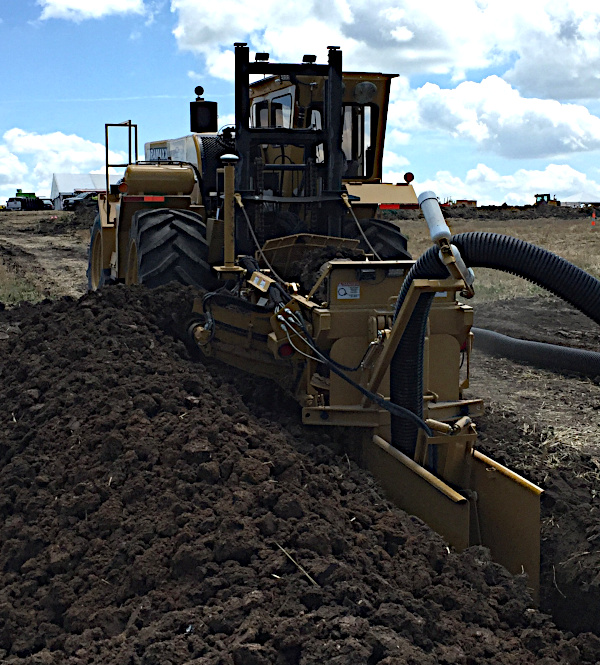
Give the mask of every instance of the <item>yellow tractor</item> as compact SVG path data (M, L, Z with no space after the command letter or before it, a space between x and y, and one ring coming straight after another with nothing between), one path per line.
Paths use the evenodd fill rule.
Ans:
M469 384L473 311L465 302L473 293L473 266L494 267L521 274L586 309L573 295L573 266L535 247L494 234L450 235L434 193L424 191L418 200L431 231L433 247L414 262L398 225L376 218L379 205L417 206L410 173L400 185L382 183L382 161L391 74L342 71L342 52L330 46L327 64L317 64L313 55L296 64L275 63L260 52L252 62L247 44L235 44L235 125L218 131L216 105L199 96L191 105L191 137L146 144L146 162L130 158L121 183L99 198L100 213L92 229L88 275L91 290L113 281L155 287L173 280L198 288L187 333L203 354L277 382L299 402L305 426L331 426L399 507L422 518L459 550L478 543L489 547L494 557L514 573L527 571L534 594L538 591L540 488L477 451L475 421L482 412L483 402L463 396ZM137 127L127 122L131 145L137 146Z
M555 195L552 199L550 194L546 193L547 194L535 194L535 206L544 206L548 205L553 206L560 206L560 201L557 200Z

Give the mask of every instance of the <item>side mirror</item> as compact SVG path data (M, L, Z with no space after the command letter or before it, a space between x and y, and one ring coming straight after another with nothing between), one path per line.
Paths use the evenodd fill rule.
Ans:
M190 102L190 130L195 133L218 132L218 107L217 102L203 101Z

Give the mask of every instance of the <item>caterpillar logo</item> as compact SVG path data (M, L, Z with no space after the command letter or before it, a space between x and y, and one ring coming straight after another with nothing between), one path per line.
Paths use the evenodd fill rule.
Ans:
M167 147L150 147L148 157L150 161L159 160L165 160L169 159L169 156Z

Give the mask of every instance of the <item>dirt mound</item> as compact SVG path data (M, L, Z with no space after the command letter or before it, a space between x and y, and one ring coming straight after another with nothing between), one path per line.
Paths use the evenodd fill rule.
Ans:
M49 211L33 215L29 212L29 224L24 224L19 228L19 232L24 233L28 233L33 236L40 235L61 235L90 229L98 213L97 204L92 205L79 205L74 212L66 211L59 211L55 212ZM21 216L22 219L27 219L24 212Z
M235 373L190 361L185 347L168 334L172 321L168 312L187 309L187 290L175 288L152 291L115 287L81 298L23 306L0 313L0 481L2 486L0 541L0 660L4 663L50 664L237 665L337 663L343 664L458 663L596 663L600 658L600 639L588 633L576 637L558 631L546 616L531 608L524 578L512 578L479 547L457 555L423 524L390 506L379 494L371 478L335 452L327 432L304 430L292 414L273 422L267 404L277 393L257 395L267 384L236 375L246 401L228 378Z
M475 219L502 221L516 219L537 219L541 218L561 220L578 219L584 216L591 216L591 210L582 208L573 208L565 206L523 206L519 207L499 206L482 206L477 208L467 207L455 207L443 208L444 217L454 218Z
M39 214L31 220L31 225L20 229L21 232L28 232L35 235L58 235L71 233L84 230L86 231L90 230L98 213L98 206L97 202L79 203L73 211L59 211L55 212L49 211L45 214Z
M471 207L465 206L463 207L441 207L445 218L477 219L500 222L523 219L545 219L568 220L591 216L591 209L574 208L563 206L523 206L519 207L499 206L489 206ZM381 218L391 220L409 220L421 218L422 214L420 210L386 210L380 212ZM595 212L600 215L600 210Z
M81 229L91 229L92 226L98 214L98 204L97 200L92 202L86 202L77 204L73 212L72 223L74 228Z

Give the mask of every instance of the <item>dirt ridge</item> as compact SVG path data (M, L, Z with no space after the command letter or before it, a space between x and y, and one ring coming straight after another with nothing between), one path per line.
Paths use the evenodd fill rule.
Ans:
M294 415L278 423L267 417L270 411L243 397L225 373L191 361L184 346L167 334L178 303L186 302L186 290L175 287L152 292L136 288L113 287L81 298L23 306L2 312L0 438L3 525L0 530L0 660L6 664L96 663L238 665L337 663L593 663L600 658L600 638L587 633L574 637L555 628L549 618L531 607L525 579L511 577L479 547L457 555L419 521L396 510L381 497L371 478L336 452L326 434L305 432ZM238 376L248 396L265 387Z

